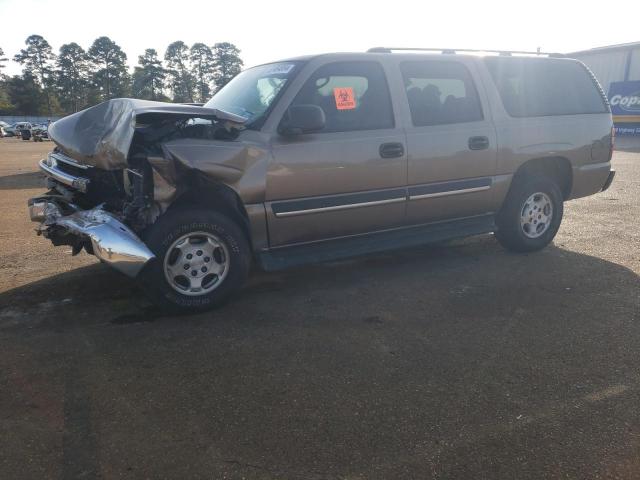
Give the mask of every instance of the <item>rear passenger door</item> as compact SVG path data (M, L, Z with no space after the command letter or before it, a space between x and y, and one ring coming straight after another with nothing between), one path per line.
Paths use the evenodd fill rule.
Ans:
M407 222L415 224L477 215L492 211L492 178L495 174L497 154L495 129L489 117L489 109L470 70L475 67L471 62L467 65L461 61L438 59L402 61L399 66L405 88L405 97L408 104L410 117L407 121L408 177L408 191Z

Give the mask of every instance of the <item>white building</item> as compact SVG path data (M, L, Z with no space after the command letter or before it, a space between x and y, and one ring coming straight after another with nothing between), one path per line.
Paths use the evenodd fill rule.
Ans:
M578 59L587 65L593 72L601 84L605 93L609 94L610 84L613 82L630 81L640 81L640 41L631 43L600 47L566 54L566 56Z
M567 54L568 57L579 59L589 67L598 79L611 104L613 118L617 135L640 135L640 42L629 43L596 48Z

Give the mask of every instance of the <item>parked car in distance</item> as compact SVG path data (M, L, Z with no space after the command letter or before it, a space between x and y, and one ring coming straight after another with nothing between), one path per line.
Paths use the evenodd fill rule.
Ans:
M40 142L45 140L49 141L48 130L48 126L45 124L38 124L33 126L32 131L32 138L34 142Z
M561 224L564 202L606 190L612 182L613 125L609 105L596 79L580 61L549 56L473 55L442 53L398 53L380 49L366 53L313 55L271 63L244 70L203 106L169 104L129 99L112 100L57 121L48 130L57 147L39 166L48 177L49 192L29 200L31 220L40 223L38 231L57 245L71 245L74 254L84 250L135 279L158 305L186 312L203 310L219 304L244 284L252 260L269 270L490 232L510 251L533 252L550 244Z
M32 137L32 129L30 128L24 127L20 129L21 139L24 140L30 140Z
M32 124L29 122L19 122L15 124L9 129L11 136L15 136L20 137L24 140L28 140L31 138L31 134ZM22 134L23 130L27 130L29 132L26 134L27 138Z
M12 124L4 127L5 136L7 137L11 137L16 136L15 130L16 126L16 124Z

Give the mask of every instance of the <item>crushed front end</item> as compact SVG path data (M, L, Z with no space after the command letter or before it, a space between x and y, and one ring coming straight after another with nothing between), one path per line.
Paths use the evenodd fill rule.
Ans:
M39 224L36 231L56 245L69 245L74 255L84 250L132 278L155 256L141 239L145 230L183 193L189 189L191 180L202 173L197 166L179 164L164 146L171 141L193 139L226 142L235 136L243 118L207 108L127 99L115 99L62 119L51 125L50 135L57 147L38 165L46 177L47 192L28 201L31 220Z
M46 182L50 190L47 194L30 199L28 203L31 220L40 224L35 230L56 245L70 245L74 255L83 250L130 277L135 277L149 260L155 257L130 227L125 224L127 195L120 196L119 179L121 175L114 172L102 172L87 166L81 165L59 152L54 151L44 160L40 161L40 168L46 175Z

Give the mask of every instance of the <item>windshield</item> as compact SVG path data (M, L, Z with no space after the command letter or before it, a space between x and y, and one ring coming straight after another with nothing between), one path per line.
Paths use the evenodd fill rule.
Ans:
M243 71L234 78L218 92L214 96L210 101L206 103L205 107L214 108L239 115L248 118L247 127L255 126L265 115L277 96L292 77L297 66L297 62L279 62L256 67Z

